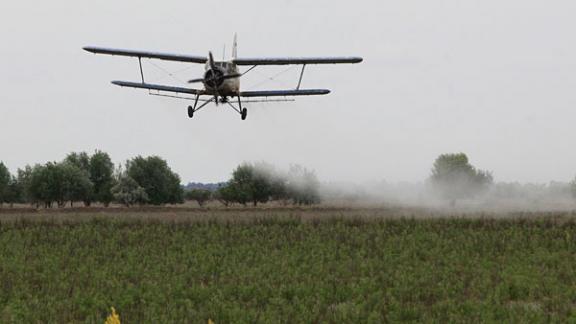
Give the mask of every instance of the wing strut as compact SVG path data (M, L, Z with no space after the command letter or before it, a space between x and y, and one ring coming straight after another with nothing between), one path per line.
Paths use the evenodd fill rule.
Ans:
M138 57L139 63L140 71L142 82L142 84L145 84L145 81L143 71L141 58L140 56Z
M307 64L303 64L299 80L298 84L296 88L297 91L298 89L299 91L300 87L302 80L304 72L306 65Z

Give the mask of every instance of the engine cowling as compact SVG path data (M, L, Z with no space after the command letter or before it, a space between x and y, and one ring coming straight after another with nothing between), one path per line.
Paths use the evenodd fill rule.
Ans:
M205 72L204 77L206 87L214 89L221 87L224 82L224 78L225 72L222 70L217 68L215 69L210 69Z

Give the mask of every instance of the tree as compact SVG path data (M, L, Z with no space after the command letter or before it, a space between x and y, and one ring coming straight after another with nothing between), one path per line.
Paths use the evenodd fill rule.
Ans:
M212 197L212 192L208 190L200 189L191 189L193 190L188 190L185 192L185 196L186 200L192 200L196 201L199 205L199 206L203 207L207 201L209 201Z
M154 205L183 203L183 190L180 183L180 177L170 169L166 161L157 156L153 156L145 158L139 156L127 162L126 167L126 174L136 181L146 192L150 203Z
M248 164L239 165L233 172L232 178L229 182L228 186L228 193L233 197L234 201L239 203L245 206L249 201L253 200L252 182L253 178L253 167Z
M53 179L52 172L52 166L50 162L45 165L36 165L32 168L29 181L29 190L30 198L38 205L39 202L43 202L46 209L51 207L56 195L55 192Z
M303 205L311 205L320 203L321 199L319 191L320 184L314 171L309 170L299 165L292 165L288 173L287 193L287 197L291 199L294 204Z
M251 196L251 200L254 206L257 206L258 203L266 203L270 200L274 193L276 178L276 173L275 169L272 165L262 162L252 165L248 165L252 168L251 177L251 183L250 187L251 191L250 196Z
M17 169L17 184L19 188L21 201L32 204L36 203L36 201L33 197L31 193L31 180L33 169L31 166L27 165L24 169Z
M115 185L114 172L114 165L108 154L100 151L96 151L95 154L90 157L89 162L89 167L90 179L94 186L94 199L99 202L103 203L107 207L114 198L111 189Z
M3 162L0 162L0 207L1 207L3 203L8 201L7 200L8 188L10 183L11 177L10 173L8 169L4 164Z
M572 195L573 198L576 199L576 176L572 182L570 182L570 188Z
M10 204L11 208L15 203L21 203L23 202L22 195L22 189L16 177L12 176L7 188L5 195L5 202Z
M85 152L76 153L78 152L73 152L71 153L70 153L65 157L64 162L68 162L83 170L87 171L85 172L90 172L90 156Z
M220 188L213 193L213 198L217 200L225 206L227 207L235 202L237 202L236 193L234 192L234 188L232 187L227 184L227 185L224 186Z
M232 177L228 185L230 193L234 195L235 201L244 205L248 202L252 202L255 207L259 203L264 203L268 202L275 192L277 179L274 167L265 163L251 164L247 163L243 163L236 168L233 172Z
M72 206L74 201L87 201L92 196L93 185L89 178L88 173L69 161L65 160L66 161L61 163L49 162L44 165L36 165L32 170L29 176L29 194L32 200L36 202L43 202L45 207L48 208L52 206L53 202L57 203L59 207L63 207L69 200Z
M88 176L91 180L90 172L91 172L90 160L90 156L85 152L76 153L78 152L72 152L67 155L63 162L64 163L68 163L73 165L79 169L85 171ZM84 199L82 200L86 206L90 206L94 198L94 191L86 193Z
M478 170L470 164L467 156L462 152L457 154L444 154L439 156L434 163L430 180L432 187L443 197L450 200L452 206L455 205L457 199L468 198L476 195L486 189L492 184L493 180L492 174L486 171Z
M62 206L64 201L69 201L72 208L74 201L83 201L87 207L89 206L94 193L94 185L90 178L90 174L86 171L71 163L67 162L64 162L57 165L58 168L62 175L62 182L60 185L62 186L61 195L58 197L59 205Z
M144 188L138 185L138 183L132 178L125 174L120 175L116 185L111 189L111 191L116 201L128 207L137 204L141 205L145 204L150 200Z
M217 199L227 206L232 202L237 202L244 205L251 201L255 207L259 203L265 203L271 200L292 200L294 204L304 204L308 205L320 202L319 183L314 172L298 165L292 166L288 173L280 172L273 166L263 162L254 164L246 163L241 164L233 171L232 178L225 187L219 189L215 194L215 199Z

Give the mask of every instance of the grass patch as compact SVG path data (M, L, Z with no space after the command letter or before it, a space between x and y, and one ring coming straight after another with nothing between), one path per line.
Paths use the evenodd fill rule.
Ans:
M59 220L53 216L47 221L38 216L0 222L0 323L40 322L103 322L113 305L126 323L205 322L211 318L215 323L230 322L375 322L391 321L458 322L535 322L576 320L576 260L576 222L567 216L504 219L486 218L378 218L371 214L348 218L345 211L325 220L289 212L275 216L276 211L242 214L243 221L235 218L235 211L225 215L212 215L215 211L193 216L168 215L167 219L93 215L81 221L70 220L70 214Z

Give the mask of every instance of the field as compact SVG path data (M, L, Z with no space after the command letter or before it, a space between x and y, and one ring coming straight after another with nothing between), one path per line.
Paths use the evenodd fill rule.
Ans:
M576 321L576 218L571 213L502 215L494 214L448 215L416 210L373 208L275 208L250 209L197 208L121 209L79 209L40 211L16 209L0 211L0 323L74 322L103 323L113 305L124 323L206 323L210 319L217 323L310 323L325 322L342 323L415 321L426 322L557 322Z

